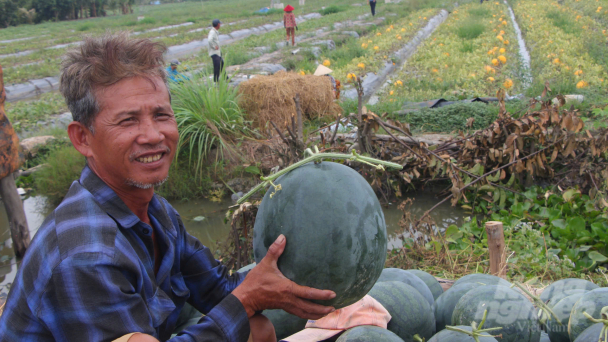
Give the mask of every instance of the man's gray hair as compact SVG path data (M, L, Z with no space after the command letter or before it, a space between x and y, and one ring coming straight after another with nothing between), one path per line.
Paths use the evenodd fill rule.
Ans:
M132 39L125 33L109 34L97 38L87 37L78 48L67 53L61 67L60 90L65 99L75 121L79 122L92 131L92 126L94 118L101 108L95 95L99 89L110 86L124 79L134 77L144 77L149 79L155 76L161 77L166 84L166 78L163 55L166 50L165 44L153 42L148 39Z

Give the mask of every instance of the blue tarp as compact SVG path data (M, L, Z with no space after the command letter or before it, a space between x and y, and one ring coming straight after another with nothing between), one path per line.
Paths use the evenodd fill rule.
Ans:
M259 10L254 13L266 13L271 9L268 7L264 7Z

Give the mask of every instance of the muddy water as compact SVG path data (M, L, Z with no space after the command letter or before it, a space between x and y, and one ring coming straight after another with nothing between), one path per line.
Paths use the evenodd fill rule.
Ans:
M181 215L188 232L214 251L217 242L226 238L229 232L230 226L224 220L227 209L233 203L229 200L218 203L204 199L191 201L176 201L171 203ZM7 292L15 277L19 263L14 257L6 213L3 205L0 204L0 293ZM23 202L30 230L30 235L33 237L45 218L52 209L47 208L45 197L38 196L28 198ZM389 238L388 245L390 249L401 246L401 230L398 223L403 213L397 208L399 202L384 206L384 212ZM451 208L449 204L435 209L431 215L440 228L444 228L452 224L460 224L464 213L458 208ZM424 192L410 195L416 199L410 209L411 213L416 216L420 216L427 210L437 203L438 199L430 193Z

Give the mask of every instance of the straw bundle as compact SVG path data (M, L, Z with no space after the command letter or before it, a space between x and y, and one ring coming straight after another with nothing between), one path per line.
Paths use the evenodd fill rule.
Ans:
M300 102L303 115L310 119L326 116L335 116L342 111L335 102L329 77L320 76L302 75L291 72L280 71L270 76L259 76L239 84L239 91L241 95L240 105L257 127L265 130L270 120L281 126L291 118L296 112L294 98L297 92L300 97Z

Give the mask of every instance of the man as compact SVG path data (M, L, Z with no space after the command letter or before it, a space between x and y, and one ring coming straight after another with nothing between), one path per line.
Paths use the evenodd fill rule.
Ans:
M189 79L188 77L177 71L177 66L181 64L177 59L173 59L172 61L171 59L170 66L166 68L167 76L168 76L170 81L176 83L180 83L184 81Z
M212 28L209 33L208 38L208 51L209 55L212 59L213 65L213 72L214 82L218 82L221 73L224 67L224 62L221 54L220 47L219 34L218 30L219 30L222 23L219 19L214 19L212 22Z
M166 200L154 194L154 187L166 181L178 140L178 132L165 77L163 55L166 49L163 45L146 40L133 40L124 35L109 35L102 38L87 38L77 50L67 54L62 66L60 89L75 120L68 126L68 134L74 146L88 160L79 180L74 182L61 204L49 215L32 241L9 293L0 324L0 342L57 341L111 341L121 338L130 342L169 340L181 309L186 301L205 314L198 323L183 330L172 341L247 341L250 335L253 341L273 341L274 331L269 320L258 313L264 309L281 308L301 317L319 319L334 309L311 303L308 299L328 300L335 297L335 293L300 286L286 279L275 265L287 242L282 235L270 246L267 256L247 274L228 275L228 270L216 261L209 250L186 232L179 215Z

